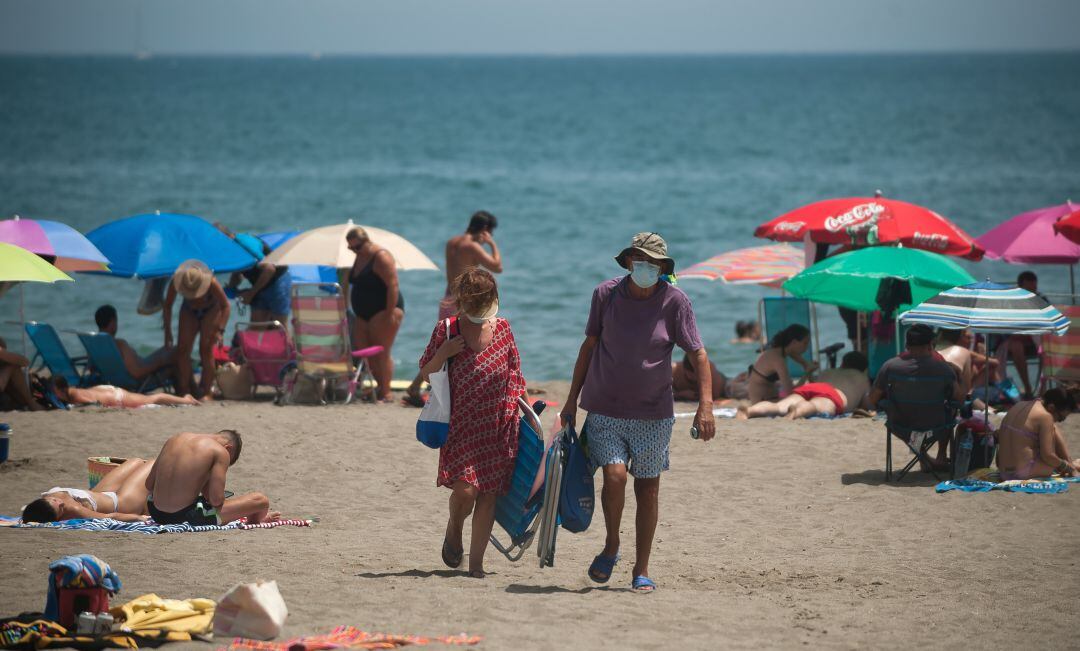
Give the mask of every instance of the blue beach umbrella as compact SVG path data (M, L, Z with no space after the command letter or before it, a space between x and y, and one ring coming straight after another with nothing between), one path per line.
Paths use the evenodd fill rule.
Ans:
M307 264L290 264L289 273L293 282L306 282L333 283L337 282L337 269L333 267ZM273 250L301 233L301 231L279 231L277 232L265 233L257 236Z
M183 261L190 259L199 259L217 274L243 270L252 267L257 261L249 251L222 233L208 221L196 216L179 214L156 213L139 215L112 221L87 233L87 238L110 260L110 270L104 273L116 276L149 279L171 276Z
M1070 320L1042 297L1021 288L986 281L955 287L944 291L928 299L900 316L901 323L920 323L941 328L956 329L969 329L976 332L1035 335L1047 334L1064 335L1069 328Z

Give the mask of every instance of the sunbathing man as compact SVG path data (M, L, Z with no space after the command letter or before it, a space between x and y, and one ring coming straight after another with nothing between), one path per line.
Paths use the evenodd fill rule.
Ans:
M1080 474L1080 459L1073 459L1066 448L1064 439L1057 425L1076 409L1076 398L1061 388L1054 388L1045 392L1041 400L1033 400L1020 402L1010 408L997 432L999 447L997 455L997 464L1003 480L1019 480L1037 477L1047 477L1054 473L1069 477Z
M189 394L182 396L177 396L165 393L145 394L133 392L111 385L99 385L87 388L71 388L64 377L57 377L52 382L54 391L59 399L68 404L84 405L89 404L99 404L105 407L126 408L136 408L148 405L165 405L169 406L190 405L202 405L199 401Z
M24 507L21 518L24 523L39 522L53 522L71 519L111 518L119 521L134 522L147 520L146 510L147 490L144 484L154 462L132 457L104 476L92 490L55 487L47 491L40 497Z
M854 350L843 357L840 368L820 372L816 381L794 388L792 394L777 402L763 401L748 407L740 407L737 418L742 419L769 416L785 416L789 419L807 418L816 415L834 416L838 414L849 413L860 407L867 407L866 397L871 389L867 374L868 362L866 356Z
M675 400L697 402L699 398L699 389L697 379L697 372L693 364L692 358L689 353L684 353L682 361L672 363L672 385ZM726 390L727 379L711 361L710 366L712 374L712 400L717 401L723 400L726 396Z
M115 307L111 305L102 305L95 312L94 317L98 330L112 337L122 357L125 368L132 377L140 381L156 371L167 370L169 375L175 375L175 347L161 347L145 358L141 357L127 341L116 336L118 331L118 315Z
M245 517L250 524L280 519L280 513L269 511L269 499L261 493L249 493L240 497L225 498L226 470L239 459L243 441L235 430L222 430L214 434L182 433L174 435L166 441L145 481L145 485L150 494L147 499L148 513L156 524L188 523L194 526L223 524Z

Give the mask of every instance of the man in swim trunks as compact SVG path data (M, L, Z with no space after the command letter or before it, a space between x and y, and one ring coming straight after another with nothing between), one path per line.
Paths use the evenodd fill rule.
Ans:
M737 418L742 419L769 416L785 416L789 419L807 418L816 415L832 416L852 412L858 408L868 406L865 400L871 386L867 376L868 360L861 352L853 351L845 354L839 369L829 369L820 373L816 381L794 388L792 394L777 402L763 401L749 407L740 407Z
M172 524L187 523L194 526L223 524L245 517L250 524L280 519L279 513L269 511L269 499L261 493L249 493L239 497L225 498L226 470L238 460L243 441L235 430L222 430L213 434L187 433L176 434L167 440L144 483L148 491L147 510L153 521L159 524Z
M104 476L92 490L55 487L45 492L41 496L24 507L21 520L26 523L37 522L52 522L74 519L108 518L128 522L144 521L148 519L146 512L147 489L144 484L154 462L132 457L126 460L119 466Z
M140 381L156 371L167 369L169 375L175 376L176 368L171 366L175 363L176 353L176 348L163 346L155 351L145 358L141 357L127 341L116 336L118 331L118 314L115 307L109 304L100 306L95 312L94 317L99 332L107 334L113 338L123 360L125 368L132 377Z
M1054 388L1045 392L1041 400L1023 401L1010 408L997 432L999 446L996 462L1003 480L1019 480L1037 477L1048 477L1054 473L1069 477L1080 474L1080 459L1074 459L1066 448L1064 439L1057 424L1064 421L1069 414L1076 410L1077 404L1075 397L1061 388Z
M447 286L439 306L437 322L458 314L458 308L451 295L451 286L458 276L469 267L478 266L496 274L503 271L500 251L492 235L497 225L497 218L489 212L481 210L472 215L465 233L452 237L447 243L445 249ZM420 407L424 404L420 396L422 377L418 374L408 388L404 402L409 405ZM485 247L490 247L490 252Z

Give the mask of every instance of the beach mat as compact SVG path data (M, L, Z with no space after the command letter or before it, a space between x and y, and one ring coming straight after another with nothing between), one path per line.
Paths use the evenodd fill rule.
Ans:
M470 646L478 644L483 639L479 636L471 636L463 634L427 638L413 635L397 635L365 632L350 626L339 626L328 634L300 637L282 642L262 641L235 637L227 647L219 647L217 651L315 651L323 649L386 649L410 646L426 646L432 644L456 646Z
M1080 477L1053 477L1003 481L998 470L994 468L979 468L963 479L942 481L935 486L935 492L942 493L956 490L969 493L978 493L996 490L1011 492L1037 494L1057 494L1067 492L1070 484L1080 482Z
M92 519L73 519L60 522L22 524L19 517L0 516L0 527L27 529L47 529L93 531L113 531L149 534L202 532L276 528L282 526L310 527L313 521L302 519L285 519L274 522L247 524L243 518L223 525L209 525L195 526L188 524L158 524L151 522L122 522L108 518Z

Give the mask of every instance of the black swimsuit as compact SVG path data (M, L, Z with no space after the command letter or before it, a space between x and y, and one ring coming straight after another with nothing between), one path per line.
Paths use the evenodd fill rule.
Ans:
M365 266L355 275L350 275L350 295L353 312L358 318L369 320L378 313L386 309L385 300L387 287L384 281L374 272L373 267L376 252ZM399 291L396 307L404 310L404 303L403 294Z
M774 371L768 375L761 373L752 363L748 368L748 373L751 375L756 374L762 378L767 382L772 383L779 381L780 377L778 373Z

